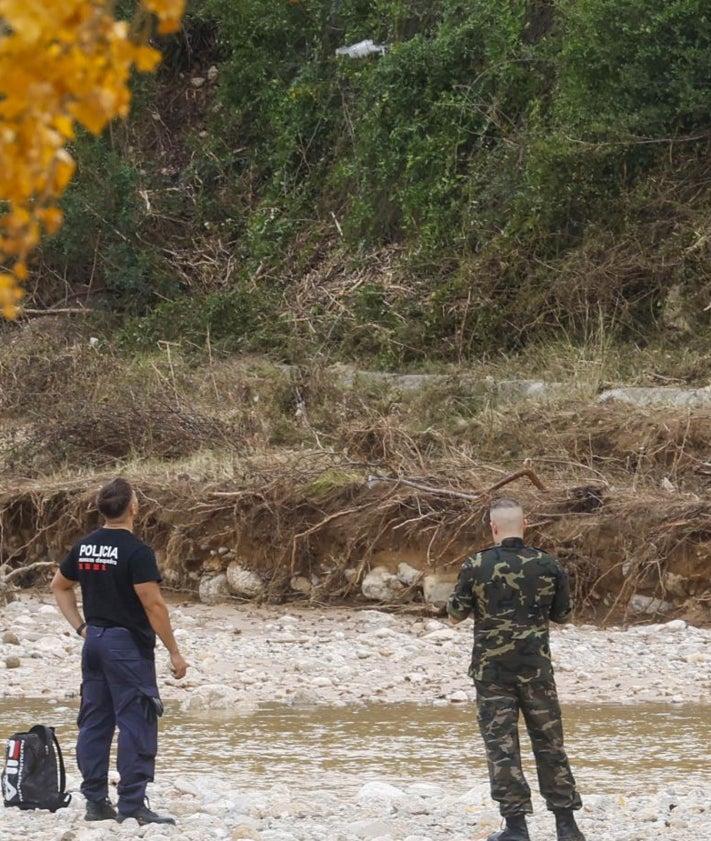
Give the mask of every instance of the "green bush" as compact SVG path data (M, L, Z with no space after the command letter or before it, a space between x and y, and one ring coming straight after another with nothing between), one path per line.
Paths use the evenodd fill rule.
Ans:
M299 227L291 224L285 238L274 218L306 219L310 224L333 215L344 218L343 231L352 247L404 240L426 254L459 247L470 237L465 219L472 154L486 154L515 130L538 93L545 65L530 61L530 46L524 39L527 3L479 0L465 7L460 3L411 4L346 0L336 7L326 2L274 3L269 0L253 0L235 5L222 0L207 0L205 11L219 18L230 56L221 67L221 130L248 147L245 165L258 175L260 198L255 224L249 223L242 249L259 260L275 239L277 247ZM385 55L359 60L336 57L336 47L367 37L387 44Z
M440 3L439 21L430 30L393 45L383 57L366 64L346 63L339 66L339 77L353 130L353 155L348 168L343 170L339 186L343 194L354 197L350 204L346 227L354 242L374 243L403 239L422 256L454 252L471 245L468 204L471 199L471 179L488 155L517 129L535 97L541 76L527 61L528 47L521 39L525 24L525 3L500 4L481 0L465 8L456 3Z
M278 307L280 296L268 288L238 283L226 291L203 296L183 297L161 303L146 316L129 321L121 330L120 343L125 350L154 350L162 341L180 344L186 351L207 349L208 344L218 352L274 352L279 355L284 353L288 337L283 328Z
M625 135L671 136L707 127L711 116L711 10L705 0L564 0L560 3L563 20L563 34L559 59L558 120L569 132L587 137L618 138Z
M111 308L139 312L175 289L159 247L145 235L144 227L148 213L146 202L140 192L142 183L140 174L123 151L113 144L110 131L98 139L82 134L71 149L78 162L78 173L60 202L66 218L57 235L44 241L41 252L43 271L53 277L63 277L79 296L92 291ZM67 294L63 286L59 294Z
M166 58L159 75L138 87L133 120L99 138L77 140L78 177L65 198L67 225L42 251L47 277L98 290L111 307L134 318L124 329L127 345L167 340L203 347L208 335L216 348L268 352L288 361L315 353L389 367L435 358L459 360L501 349L514 350L554 329L583 336L593 310L631 336L655 329L667 285L703 288L709 269L702 247L689 252L708 223L706 139L711 112L711 14L701 0L374 0L189 0L183 33L160 42ZM335 298L331 287L307 296L312 318L292 306L294 286L308 273L312 289L319 289L319 265L346 279ZM398 252L392 275L375 272L350 293L347 268ZM386 49L361 60L336 55L337 48L369 38ZM211 81L193 86L196 74Z

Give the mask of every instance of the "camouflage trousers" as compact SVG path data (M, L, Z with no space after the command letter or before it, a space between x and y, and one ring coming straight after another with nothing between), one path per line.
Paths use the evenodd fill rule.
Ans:
M531 791L522 770L518 725L520 711L523 715L534 753L540 792L550 810L579 809L582 805L564 748L561 714L555 684L551 681L531 683L497 684L475 681L477 696L478 721L486 749L492 798L498 802L502 817L532 812Z

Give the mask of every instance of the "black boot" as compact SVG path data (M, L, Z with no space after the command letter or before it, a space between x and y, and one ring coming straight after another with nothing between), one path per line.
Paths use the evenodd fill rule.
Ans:
M175 825L176 821L172 817L159 815L152 811L145 805L144 805L130 813L126 814L119 812L116 819L120 824L126 820L132 818L136 820L140 826L153 823Z
M100 801L87 801L86 806L85 821L94 821L115 820L117 815L116 810L107 798Z
M528 831L524 814L520 814L506 817L506 828L490 835L486 841L530 841L530 837Z
M585 841L585 837L578 827L574 817L573 810L558 810L554 812L556 821L557 841Z

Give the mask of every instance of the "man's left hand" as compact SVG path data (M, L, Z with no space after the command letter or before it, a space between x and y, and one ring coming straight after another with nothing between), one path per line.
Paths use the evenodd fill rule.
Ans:
M188 664L180 653L176 652L170 656L171 664L171 672L175 678L180 679L186 675Z

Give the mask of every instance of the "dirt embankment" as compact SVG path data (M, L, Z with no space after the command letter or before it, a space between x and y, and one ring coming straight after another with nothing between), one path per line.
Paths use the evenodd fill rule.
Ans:
M394 572L402 562L426 574L434 572L451 579L468 551L487 542L484 524L487 502L463 500L449 495L452 489L426 493L397 482L356 482L316 497L280 478L262 486L146 478L140 483L142 510L139 532L156 548L169 586L197 591L201 577L213 575L234 563L257 573L263 584L263 600L307 599L317 603L362 598L360 586L368 571L381 565ZM660 610L701 623L710 620L711 587L708 560L711 538L711 516L704 502L610 490L602 497L583 497L574 491L526 491L516 493L530 511L532 542L556 552L572 576L575 596L585 616L618 621L627 609L650 618ZM46 575L79 535L98 524L90 505L100 477L74 483L4 491L0 499L0 521L5 578L26 587ZM394 603L415 604L422 600L416 583L391 599ZM294 582L306 579L312 584L306 594ZM636 594L660 600L634 600Z
M699 623L711 622L711 513L709 506L711 410L699 406L665 407L600 403L571 385L515 403L484 370L437 377L413 389L396 379L371 378L320 365L288 370L258 360L189 362L169 354L127 362L85 337L29 334L7 343L0 355L0 583L6 588L36 584L50 572L76 538L99 522L90 502L105 478L121 473L136 481L141 493L140 533L157 548L168 585L198 592L200 581L235 565L257 575L261 600L360 601L364 576L378 565L394 573L403 562L421 574L393 594L394 603L415 605L423 599L422 576L433 574L451 581L467 552L488 542L485 514L492 488L514 470L533 468L545 489L522 477L502 490L520 497L528 512L531 542L555 552L570 571L580 611L601 621L681 616Z

